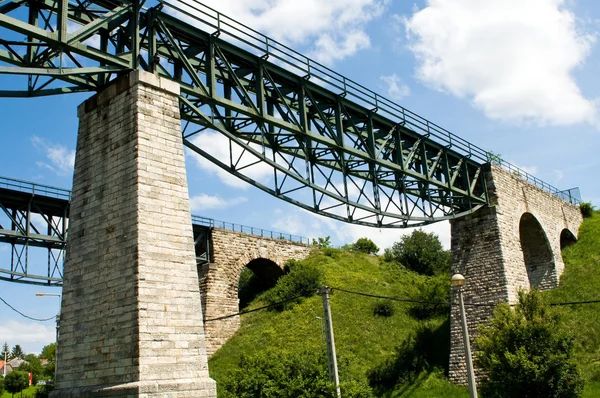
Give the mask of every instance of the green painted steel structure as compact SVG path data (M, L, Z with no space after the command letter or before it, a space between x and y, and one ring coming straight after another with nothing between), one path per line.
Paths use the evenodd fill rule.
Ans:
M487 152L320 64L194 0L185 1L161 0L156 4L111 0L0 0L0 74L23 75L23 87L0 90L0 97L32 97L84 91L100 91L118 76L139 68L178 82L181 88L180 104L184 144L223 169L275 196L313 212L343 221L370 226L396 228L417 226L468 214L487 204L485 173L491 159ZM227 142L228 156L220 158L204 149L196 139L202 132L219 132ZM253 179L249 169L265 166L271 173L269 178ZM523 177L558 195L566 195L522 171Z
M46 286L60 286L62 282L67 236L71 191L63 189L0 176L0 242L10 246L10 252L0 252L0 280ZM214 227L272 239L280 239L309 245L309 239L305 237L222 221L195 215L192 215L192 222L196 259L198 266L212 261L211 236Z

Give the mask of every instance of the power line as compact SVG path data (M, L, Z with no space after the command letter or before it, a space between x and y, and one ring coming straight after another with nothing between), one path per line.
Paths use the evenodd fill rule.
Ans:
M459 305L456 303L452 303L445 301L428 301L388 296L376 295L367 293L348 290L335 287L331 287L331 289L351 294L373 298L386 299L394 301L418 304L445 305L449 306L454 305ZM600 300L588 300L584 301L561 302L551 303L547 305L554 306L580 305L587 304L593 304L600 303ZM466 302L465 306L495 306L501 303L470 303ZM509 305L514 306L514 303Z
M46 319L42 319L31 317L23 313L12 306L1 297L0 296L0 301L1 301L11 309L20 315L28 319L40 322L51 321L49 320L54 320L57 318L54 316Z
M303 295L299 295L292 298L279 302L265 306L250 310L238 312L238 313L233 314L220 317L208 319L204 320L205 323L220 320L231 318L237 316L246 314L266 309L278 306L297 299L303 297Z

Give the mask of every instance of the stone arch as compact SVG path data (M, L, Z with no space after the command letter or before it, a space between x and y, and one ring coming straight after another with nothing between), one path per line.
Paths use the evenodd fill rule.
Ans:
M240 310L243 308L259 294L268 289L274 286L279 278L284 275L283 269L272 260L260 257L250 261L240 272L240 276L238 282L237 296ZM246 269L252 274L242 277Z
M556 273L555 260L551 245L541 224L533 214L529 213L525 213L520 217L519 228L519 234L524 263L526 268L530 286L542 290L557 287L558 281Z
M576 236L567 228L566 228L561 231L560 238L560 249L562 250L576 242L577 240Z

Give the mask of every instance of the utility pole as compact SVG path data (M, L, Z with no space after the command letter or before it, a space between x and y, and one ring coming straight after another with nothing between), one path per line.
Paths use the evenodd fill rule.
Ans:
M478 398L471 352L467 321L462 290L465 280L464 276L460 274L454 274L451 279L451 285L458 289L460 312L463 336L466 363L470 398Z
M329 374L330 380L334 383L336 390L336 397L341 398L341 394L338 370L332 320L329 299L329 294L332 289L324 285L320 291L322 297L325 321L325 326L328 355Z

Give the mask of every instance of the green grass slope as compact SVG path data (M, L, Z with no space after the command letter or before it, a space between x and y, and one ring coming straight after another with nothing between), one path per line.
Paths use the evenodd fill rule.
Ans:
M393 359L396 354L395 347L399 346L424 321L419 321L410 316L410 305L394 302L394 314L389 317L374 316L373 309L378 299L335 291L330 299L341 380L352 378L366 378L366 374L387 359ZM280 353L294 353L310 351L322 352L324 348L321 320L316 317L324 317L321 296L313 296L283 311L265 310L243 315L241 319L241 329L209 360L210 376L219 381L235 370L243 354L250 356L264 350ZM325 252L317 250L303 261L317 266L325 272L325 283L329 286L384 296L408 297L416 293L417 287L425 278L388 263L382 262L379 257L328 248ZM420 375L417 380L385 396L394 397L464 397L469 396L464 388L454 386L446 380L441 370ZM426 321L431 328L441 330L441 341L430 350L438 352L438 358L448 358L448 346L447 321L442 317ZM248 308L263 306L260 295Z
M579 231L578 242L564 249L562 254L565 265L565 271L561 277L559 288L544 293L549 302L553 303L586 301L591 300L600 300L600 212L595 212L593 217L585 219ZM600 303L592 304L572 305L556 307L557 312L561 315L562 326L572 334L575 340L576 357L582 373L587 382L584 397L600 397Z

